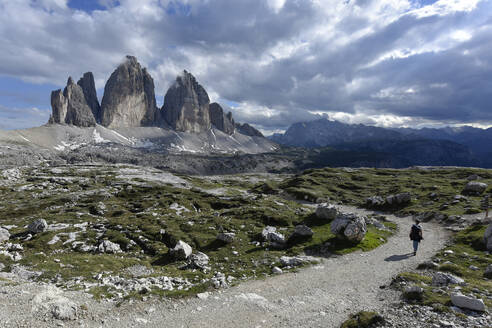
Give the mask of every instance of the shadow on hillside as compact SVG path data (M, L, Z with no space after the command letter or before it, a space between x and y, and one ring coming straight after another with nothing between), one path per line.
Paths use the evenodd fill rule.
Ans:
M411 257L413 257L413 252L410 252L410 253L399 255L393 255L388 257L384 259L384 261L391 262L395 261L399 261L407 259Z

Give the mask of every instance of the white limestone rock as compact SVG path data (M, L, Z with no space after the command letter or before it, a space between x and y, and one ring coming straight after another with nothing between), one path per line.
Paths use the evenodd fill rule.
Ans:
M181 240L180 239L173 249L170 250L171 255L176 259L179 260L184 260L188 258L189 258L192 253L192 249L190 245L189 245L185 242Z
M486 309L485 305L482 299L479 299L471 296L467 296L459 293L453 293L451 296L451 300L453 304L454 305L458 307L467 309L475 311L484 312Z

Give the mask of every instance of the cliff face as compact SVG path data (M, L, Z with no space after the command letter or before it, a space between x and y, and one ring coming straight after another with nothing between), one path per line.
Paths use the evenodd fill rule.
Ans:
M208 95L205 90L190 73L184 71L182 75L178 76L174 84L170 87L165 96L164 100L164 104L162 108L164 121L177 131L198 133L209 130L211 126L209 110L209 105L210 101Z
M51 101L53 112L50 122L52 123L69 124L83 127L94 126L97 124L91 109L87 103L83 90L80 86L74 83L71 77L70 77L63 92L60 90L53 91L51 97Z
M135 57L127 56L126 61L122 64L114 71L106 84L101 106L101 124L107 127L127 127L150 126L155 125L156 117L156 104L154 90L154 83L152 78L145 68L142 68Z
M235 125L234 121L232 117L232 113L225 114L221 106L217 103L212 103L209 107L210 119L213 126L227 134L232 135L235 131Z
M86 102L90 108L97 123L101 123L101 108L97 96L94 79L92 72L88 72L83 75L77 83L82 89Z

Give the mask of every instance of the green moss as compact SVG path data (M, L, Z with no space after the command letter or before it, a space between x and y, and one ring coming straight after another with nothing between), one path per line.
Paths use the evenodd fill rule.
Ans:
M364 328L377 327L384 323L384 318L379 315L379 314L375 312L362 311L355 314L351 315L349 319L342 323L341 328Z

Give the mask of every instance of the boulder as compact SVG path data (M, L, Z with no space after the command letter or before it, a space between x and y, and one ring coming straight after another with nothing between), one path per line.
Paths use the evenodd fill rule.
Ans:
M146 69L142 67L135 57L131 56L127 56L125 61L112 73L106 84L101 105L101 124L109 128L122 127L137 127L142 126L157 125L157 110L154 89L154 83L152 78Z
M463 279L448 273L438 272L433 275L432 281L432 285L435 286L445 286L449 284L456 284L460 285L465 283Z
M269 226L268 226L263 229L262 234L262 238L264 241L278 243L285 243L285 238L282 234L277 232L275 227Z
M211 127L209 108L210 101L207 93L203 87L197 82L194 76L185 70L182 74L177 77L175 83L167 90L164 100L164 104L162 108L163 115L165 122L171 126L176 131L200 133L201 132L208 131Z
M292 235L292 237L309 237L313 236L314 233L312 229L305 225L297 225Z
M33 234L44 232L47 229L48 225L45 219L37 219L28 225L28 231Z
M484 277L490 279L492 279L492 264L489 264L486 268L484 273Z
M463 191L464 194L481 194L487 189L488 185L484 183L475 181L471 181L467 183Z
M111 242L112 241L107 240L103 240L99 245L98 247L98 251L101 253L108 253L113 254L122 252L119 244Z
M390 195L386 197L386 199L381 198L383 197L377 196L373 196L366 199L366 204L368 204L373 207L384 206L398 206L407 204L411 202L411 194L407 192L403 192L405 193L401 193L394 195Z
M451 300L453 304L454 305L458 307L467 309L475 311L484 312L486 309L485 305L482 299L478 299L474 297L470 296L468 296L458 293L454 293L452 294L451 295Z
M235 233L227 232L225 233L221 233L218 235L217 236L217 240L221 241L225 243L231 243L234 241L235 237Z
M375 195L367 198L366 199L366 205L370 207L376 207L381 206L385 204L385 200L380 196Z
M395 196L396 203L400 205L402 204L406 204L411 202L411 194L408 192L403 192L405 193L400 193L396 195Z
M485 231L484 236L484 242L488 251L492 251L492 222L491 225L490 223Z
M409 286L405 288L404 293L404 297L408 300L421 300L423 296L424 290L422 287L418 286Z
M190 245L189 245L185 242L181 240L179 240L173 249L170 250L170 254L176 259L180 260L184 260L188 258L192 253L192 249Z
M189 267L198 269L202 270L206 270L210 269L208 266L209 262L209 258L205 253L199 252L198 252L191 254L189 257Z
M335 219L331 224L331 232L336 235L340 236L352 242L359 242L363 240L367 231L366 223L365 218L354 213L342 213L337 215Z
M8 241L10 237L10 234L8 230L3 228L0 228L0 243L6 241Z
M328 203L322 203L317 206L316 213L315 213L318 218L328 220L334 220L338 213L338 209L333 205Z
M468 182L469 181L473 181L481 179L480 178L477 174L473 174L467 177Z
M234 121L232 117L232 113L225 114L221 106L217 103L213 103L209 105L210 120L212 125L216 127L219 130L225 133L230 135L234 134L235 130L235 125Z
M36 294L32 300L32 307L33 311L38 312L50 313L55 319L62 320L77 320L79 306L71 300L63 296L63 292L59 289L53 286L48 286L40 291L38 294Z

